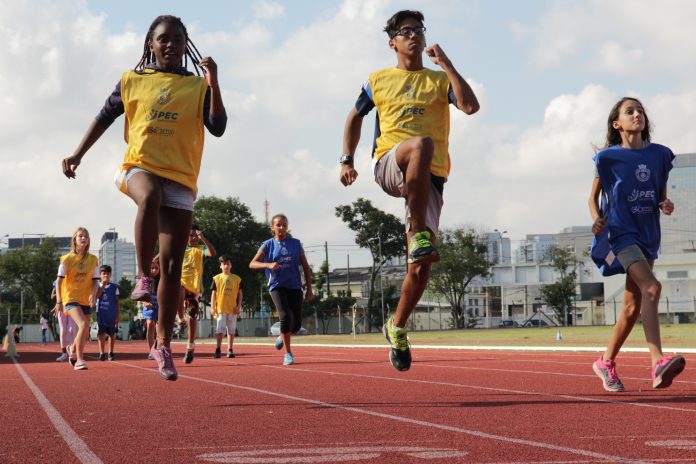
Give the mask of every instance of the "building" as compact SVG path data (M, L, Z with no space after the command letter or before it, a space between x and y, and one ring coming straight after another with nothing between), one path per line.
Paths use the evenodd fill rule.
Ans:
M118 233L112 230L104 233L101 238L98 257L101 265L108 265L112 267L112 281L118 282L124 277L131 281L135 281L136 269L136 253L134 244L123 239L118 239Z

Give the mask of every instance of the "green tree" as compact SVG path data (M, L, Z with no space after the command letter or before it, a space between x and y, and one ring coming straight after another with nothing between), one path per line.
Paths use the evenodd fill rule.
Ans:
M118 284L120 291L121 299L129 298L132 291L134 284L127 277L123 276L117 284Z
M212 196L201 197L195 202L193 222L201 228L203 233L216 249L218 257L223 254L227 254L232 257L233 273L239 275L242 281L241 287L243 292L243 307L250 312L259 307L264 279L263 273L255 273L248 269L248 264L259 249L261 243L270 237L270 231L266 225L255 220L250 209L237 198L222 198ZM210 301L211 284L213 275L221 273L217 257L213 259L205 259L203 280L204 286L204 293L206 301Z
M10 252L0 257L0 285L3 289L3 293L7 291L14 293L24 292L24 301L25 313L29 315L29 319L38 321L40 312L49 313L54 304L51 299L51 291L57 272L59 260L58 242L55 238L47 237L38 245L30 245ZM27 308L37 309L27 311Z
M384 264L389 260L406 254L406 244L404 226L400 219L394 215L384 212L373 206L369 199L359 198L350 205L341 205L335 208L335 215L342 219L347 226L356 233L355 243L362 248L366 248L370 251L373 263L371 270L367 310L368 314L368 331L372 330L373 325L382 326L381 305L375 304L378 298L375 294L375 282Z
M551 263L553 268L557 271L559 277L556 282L541 287L541 294L547 305L553 309L562 325L567 325L567 317L571 313L576 294L576 285L577 271L579 263L574 254L563 248L554 245L548 249L544 256L545 260Z
M341 308L341 316L348 317L356 300L356 298L331 295L322 300L316 299L305 303L303 307L303 312L306 317L316 316L322 326L322 334L327 334L331 318L338 317L339 312L337 308Z
M432 267L429 282L429 286L432 292L441 294L450 304L454 328L463 328L467 326L467 317L464 306L462 303L468 286L475 277L488 277L491 264L487 257L487 244L473 228L443 229L438 236L438 248L441 258L439 262Z

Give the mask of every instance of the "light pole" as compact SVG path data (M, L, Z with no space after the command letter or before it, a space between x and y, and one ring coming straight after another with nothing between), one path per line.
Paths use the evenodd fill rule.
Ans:
M507 234L508 230L501 231L498 229L494 229L494 232L497 232L499 237L498 238L498 252L499 250L498 259L498 264L503 264L503 246L502 244L503 234Z

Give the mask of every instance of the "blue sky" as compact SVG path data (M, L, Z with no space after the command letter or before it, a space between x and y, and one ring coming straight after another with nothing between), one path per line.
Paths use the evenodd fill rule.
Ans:
M9 116L1 127L0 169L6 181L0 186L0 217L12 219L0 224L0 236L39 232L66 236L82 224L97 236L114 226L122 237L131 239L135 206L113 187L112 178L123 157L122 120L117 122L87 154L74 182L63 179L58 163L75 149L85 130L124 71L138 62L147 26L159 14L180 14L200 52L216 59L229 120L227 133L220 139L208 137L199 181L200 195L237 196L262 220L264 198L271 203L271 212L287 213L292 231L310 247L329 241L331 266L343 266L350 251L352 265L367 264L367 254L346 246L353 243L352 233L334 216L334 207L367 196L376 206L402 217L402 203L383 194L370 178L368 165L374 115L367 116L357 156L358 184L346 189L338 183L338 164L344 120L369 72L396 64L381 27L394 11L412 7L425 13L428 43L439 43L478 95L482 110L472 117L453 111L450 141L453 169L445 190L442 226L472 225L483 230L504 229L515 242L529 234L556 233L564 227L589 224L586 202L592 175L592 146L603 142L605 120L612 103L626 94L642 98L654 125L654 140L680 152L696 152L696 132L692 128L696 110L696 37L693 26L696 3L689 0L547 1L424 1L398 2L385 0L281 1L38 1L1 0L0 38L6 45L0 52L0 101ZM310 261L318 266L324 253L310 253Z

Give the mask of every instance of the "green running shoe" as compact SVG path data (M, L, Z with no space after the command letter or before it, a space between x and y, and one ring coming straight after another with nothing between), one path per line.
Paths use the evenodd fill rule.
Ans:
M399 371L405 371L409 370L412 360L410 351L410 347L407 336L408 331L405 329L394 329L393 324L393 316L391 316L383 326L383 332L387 340L391 346L389 359L393 367Z
M439 261L440 257L438 252L431 242L431 234L427 231L420 232L416 232L412 237L408 245L408 263L429 263Z

